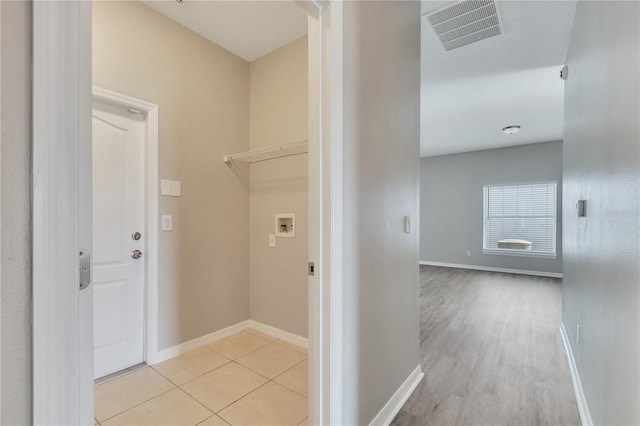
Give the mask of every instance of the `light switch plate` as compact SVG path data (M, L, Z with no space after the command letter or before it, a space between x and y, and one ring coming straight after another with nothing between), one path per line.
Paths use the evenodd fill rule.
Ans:
M276 239L274 234L269 234L269 247L271 248L275 248L276 246Z
M411 221L410 216L404 216L404 232L406 233L410 233L411 231Z
M168 196L181 197L181 182L177 181L162 179L160 182L160 195L164 196Z
M162 215L161 219L162 229L164 231L172 231L172 215Z

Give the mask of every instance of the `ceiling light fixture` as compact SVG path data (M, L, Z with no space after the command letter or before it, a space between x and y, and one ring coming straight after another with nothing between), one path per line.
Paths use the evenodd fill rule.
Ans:
M521 126L519 125L512 125L505 127L501 130L504 132L509 135L511 135L517 133L521 128Z

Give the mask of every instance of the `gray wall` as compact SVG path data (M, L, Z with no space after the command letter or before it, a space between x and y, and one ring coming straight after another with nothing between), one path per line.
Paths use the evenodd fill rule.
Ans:
M421 216L420 261L426 261L556 273L562 273L562 141L551 142L425 158L421 160ZM558 181L557 259L550 259L482 254L483 240L483 186L489 184L503 184L542 181ZM467 250L471 250L471 256L466 255Z
M639 184L640 160L639 101L640 79L639 2L599 2L579 2L568 55L569 77L565 85L564 195L564 251L563 318L594 424L640 424L640 349ZM578 199L587 199L587 217L578 219L574 206ZM581 324L581 342L577 344L576 327Z
M344 244L343 390L343 423L347 425L368 424L419 363L419 279L418 274L419 208L420 14L420 2L344 2L344 216L343 231ZM406 214L413 218L413 230L410 234L403 233L403 218Z
M2 1L1 6L1 112L1 190L0 194L1 210L1 321L1 367L0 371L2 392L0 404L2 408L0 422L4 425L31 425L31 369L32 361L31 350L31 211L30 207L31 173L30 143L31 137L31 56L32 8L31 2L12 2Z

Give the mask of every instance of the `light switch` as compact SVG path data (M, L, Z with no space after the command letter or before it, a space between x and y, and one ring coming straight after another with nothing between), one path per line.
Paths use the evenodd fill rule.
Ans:
M269 234L269 247L273 248L276 247L276 239L274 234Z
M411 223L410 216L404 216L404 232L406 233L410 233L411 231Z
M172 196L179 197L181 196L181 182L179 181L171 181L171 191L170 195Z
M162 229L164 231L172 231L172 215L162 215L161 219Z
M169 196L171 193L171 181L162 179L160 182L160 194L164 196Z

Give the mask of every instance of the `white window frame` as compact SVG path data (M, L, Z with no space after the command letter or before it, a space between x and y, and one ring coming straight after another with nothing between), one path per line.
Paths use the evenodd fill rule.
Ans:
M558 181L537 181L535 182L503 183L501 184L489 184L483 186L483 215L482 219L483 223L483 245L482 254L491 255L526 257L553 259L557 259L557 236L558 228L557 224L558 214ZM541 184L556 184L556 201L554 219L556 223L555 232L553 236L553 253L549 253L537 251L529 251L513 249L486 248L486 223L488 215L488 196L489 188L494 187L526 185L538 185Z

